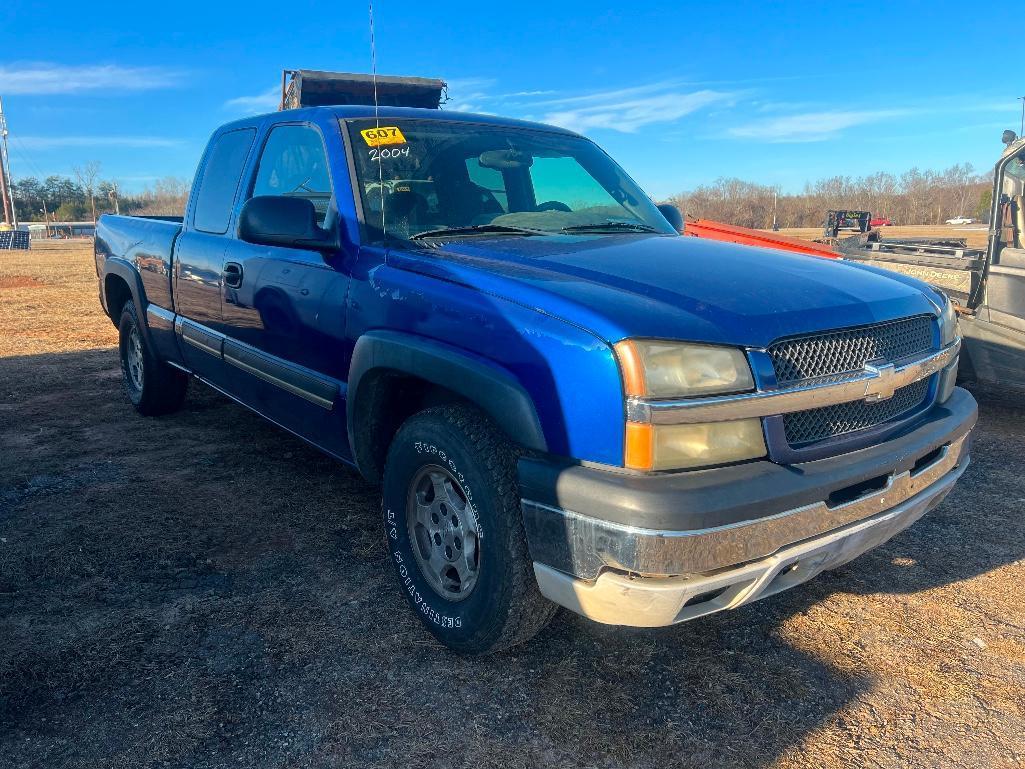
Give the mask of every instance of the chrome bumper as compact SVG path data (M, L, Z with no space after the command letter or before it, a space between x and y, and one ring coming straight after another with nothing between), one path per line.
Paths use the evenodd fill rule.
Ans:
M676 532L636 529L563 511L569 541L600 549L608 567L592 580L583 580L536 561L533 568L541 591L548 599L602 623L641 626L660 626L684 621L713 612L733 608L804 582L825 569L834 568L883 543L937 505L945 497L969 463L967 434L942 447L929 465L891 476L884 488L831 508L824 501L746 523L698 531Z
M568 558L563 552L541 560L556 563L570 562L602 565L613 569L650 576L672 576L707 572L771 555L782 547L847 525L872 516L900 504L951 473L966 455L969 437L968 433L941 447L933 461L923 467L889 476L883 488L834 507L822 501L753 520L708 529L676 531L639 528L590 517L573 511L560 510L528 500L522 500L522 509L529 528L549 532L543 549L549 553L562 548L571 552ZM554 519L558 521L559 536L552 536ZM530 525L543 516L545 526ZM578 577L589 578L598 574L578 573ZM542 552L538 546L535 561Z
M886 511L786 547L770 556L708 573L669 577L647 577L606 570L596 580L586 581L536 562L533 569L541 593L550 600L598 622L652 628L684 621L717 611L735 608L794 587L826 570L842 566L904 530L939 504L968 466L969 455L961 457L951 448L925 471L895 481L885 490L871 496ZM864 499L849 504L870 512L872 507L863 507ZM902 498L893 489L899 485L907 495ZM725 555L731 544L726 544L721 552Z

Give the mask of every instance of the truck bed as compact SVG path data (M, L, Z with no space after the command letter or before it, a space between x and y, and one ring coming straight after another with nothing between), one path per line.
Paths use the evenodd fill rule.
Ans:
M119 259L130 263L140 274L148 301L168 309L173 306L170 286L171 264L175 241L182 230L183 221L181 217L141 217L104 214L97 221L95 250L98 274L103 274L103 264L106 259L116 255Z

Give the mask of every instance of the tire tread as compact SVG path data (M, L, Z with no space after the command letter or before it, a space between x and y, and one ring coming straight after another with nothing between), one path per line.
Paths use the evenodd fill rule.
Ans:
M500 544L509 558L511 579L501 581L502 594L492 597L499 605L508 607L506 615L483 635L474 639L472 646L460 647L460 651L472 653L494 653L528 641L547 625L558 611L558 606L542 596L537 586L523 528L517 473L517 461L521 452L487 416L472 406L453 404L428 408L411 417L400 430L393 445L402 440L403 431L415 429L417 423L428 420L442 422L463 435L474 449L476 459L493 486L490 491L495 497L499 514L515 524L501 527L504 539ZM385 476L389 473L386 463Z

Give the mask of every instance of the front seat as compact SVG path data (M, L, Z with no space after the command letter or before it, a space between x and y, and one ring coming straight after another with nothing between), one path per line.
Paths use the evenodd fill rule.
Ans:
M406 238L419 231L426 218L428 207L426 199L418 193L408 190L400 190L389 193L384 199L384 212L387 229L398 236Z

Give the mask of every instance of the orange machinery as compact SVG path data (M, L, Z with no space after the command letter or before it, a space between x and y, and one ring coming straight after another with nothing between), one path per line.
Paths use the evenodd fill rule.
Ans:
M812 242L761 230L742 227L705 219L699 219L688 216L685 219L684 235L765 248L769 248L830 258L840 258L838 252L831 246L821 243Z

